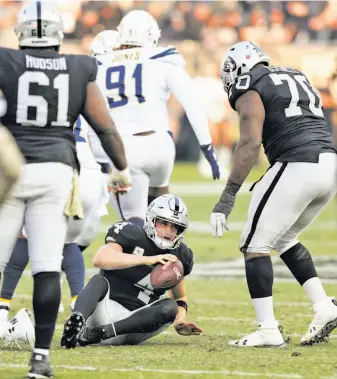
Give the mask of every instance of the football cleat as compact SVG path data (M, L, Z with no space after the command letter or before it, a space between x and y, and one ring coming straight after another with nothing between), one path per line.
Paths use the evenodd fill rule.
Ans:
M61 346L67 348L67 349L74 348L76 347L77 341L80 334L85 326L85 320L83 316L80 312L74 312L65 323L63 334L61 340Z
M97 327L85 327L80 335L78 339L78 342L80 346L86 346L99 343L103 340L104 340L105 329L99 326Z
M271 347L282 348L288 345L284 338L282 329L277 321L270 321L258 324L258 330L244 337L239 340L235 340L229 341L229 345L240 347Z
M7 329L4 336L5 345L9 345L14 343L20 348L18 341L28 342L32 349L35 343L35 329L31 317L31 312L25 308L21 308L16 314L13 318L8 321L7 325Z
M50 365L50 360L49 355L45 355L34 353L32 353L32 356L29 365L30 365L30 369L28 374L28 378L33 379L42 379L49 378L53 377L53 373L52 369Z
M312 321L309 326L307 333L301 338L301 345L311 345L316 343L325 342L330 334L337 326L337 303L334 297L329 297L328 300L320 303L313 304L314 317Z

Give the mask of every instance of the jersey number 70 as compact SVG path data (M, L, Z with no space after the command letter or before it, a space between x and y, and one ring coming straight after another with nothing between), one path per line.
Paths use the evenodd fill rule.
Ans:
M292 78L290 75L283 73L280 74L274 73L269 75L273 82L276 86L281 85L284 83L287 83L291 94L291 98L289 106L285 108L285 116L290 117L299 116L303 114L301 107L298 104L300 100L300 97L298 89L298 84L306 94L309 100L309 108L311 112L315 115L320 117L324 117L323 114L320 96L312 87L304 75L294 75Z

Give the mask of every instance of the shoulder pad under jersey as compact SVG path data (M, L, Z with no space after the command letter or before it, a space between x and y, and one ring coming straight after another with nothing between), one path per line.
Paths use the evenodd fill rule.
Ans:
M245 93L250 90L257 90L259 93L256 86L260 79L266 75L271 73L269 69L261 66L255 69L248 73L240 75L236 78L229 91L228 96L230 104L235 111L235 104L239 97Z
M181 54L177 51L175 47L171 46L168 46L164 47L160 47L154 48L149 51L149 59L155 60L159 60L161 62L165 63L169 63L175 65L184 67L186 63L185 60Z

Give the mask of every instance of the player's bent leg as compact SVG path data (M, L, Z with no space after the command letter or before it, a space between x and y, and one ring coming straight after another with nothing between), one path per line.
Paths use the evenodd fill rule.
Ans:
M269 253L245 253L245 260L246 278L250 294L256 313L258 324L258 330L238 340L230 341L228 344L241 347L284 347L286 344L279 323L275 319L273 305L272 289L273 285L273 269L271 259Z
M292 247L281 254L281 258L285 263L296 279L303 288L313 303L314 317L308 328L307 332L301 339L301 343L304 345L310 345L325 341L329 335L337 326L337 304L334 298L328 297L316 272L315 267L309 252L301 243L297 243Z
M8 196L10 191L17 180L19 179L21 168L24 163L24 158L11 134L6 127L0 126L0 206Z
M334 193L334 185L330 191L327 185L327 194L314 200L304 211L288 232L283 235L275 244L274 249L279 252L281 258L292 273L295 278L303 288L313 305L314 317L308 328L307 333L302 337L301 342L304 346L325 341L329 335L337 326L337 307L335 306L334 299L327 296L320 279L317 274L313 261L309 252L298 240L300 234L319 214L323 208L331 199Z
M17 285L21 277L24 270L28 263L28 244L26 238L19 238L17 241L10 259L4 271L3 283L0 296L0 339L1 337L1 325L5 324L8 320L8 315L12 298Z
M172 323L169 323L162 326L154 332L150 333L135 333L118 336L110 339L104 340L100 342L100 345L105 346L121 346L130 345L132 346L141 344L146 341L164 332Z
M137 344L146 340L161 332L163 326L167 326L174 322L175 319L178 312L178 307L176 303L173 299L167 298L165 299L161 299L147 306L145 306L133 312L127 317L115 322L94 327L87 327L84 329L82 339L92 343L98 343L104 340L112 339L111 344L115 345L117 341L112 341L116 338L122 336L135 334L134 337L120 339L119 344Z
M2 287L3 273L6 265L9 260L14 248L16 242L22 228L24 216L25 208L25 202L20 199L15 198L16 190L17 186L14 190L14 196L6 201L2 206L0 212L0 239L1 243L0 260L0 291Z
M64 213L68 198L72 187L73 171L72 167L58 163L41 163L34 165L30 165L32 185L34 184L33 178L38 175L40 179L39 187L35 189L37 196L31 199L26 208L25 219L25 226L27 231L30 263L34 280L33 301L36 340L32 360L36 354L47 360L55 326L61 297L60 278L61 265L63 256L63 250L67 229L67 218Z
M72 303L73 305L78 295L84 286L85 274L85 270L84 259L82 253L76 243L73 243L64 245L63 254L62 269L65 273L71 293Z
M98 274L91 278L78 297L75 304L74 311L65 324L63 334L61 340L61 346L68 348L75 348L79 337L86 323L89 325L97 325L109 322L110 316L107 310L107 303L109 299L109 283L102 275Z

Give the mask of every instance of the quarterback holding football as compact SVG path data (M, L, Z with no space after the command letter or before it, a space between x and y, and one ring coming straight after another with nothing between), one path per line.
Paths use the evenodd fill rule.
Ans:
M193 253L182 241L188 226L188 211L183 201L176 196L167 194L156 198L148 207L144 228L126 221L116 223L109 230L105 239L105 243L97 252L93 259L94 266L100 269L99 273L93 276L78 296L73 313L65 324L60 346L75 348L77 344L83 346L95 344L114 345L136 345L160 333L173 323L176 331L182 335L200 335L204 331L197 324L186 320L188 305L184 277L190 273L193 267ZM170 297L161 297L170 289Z

